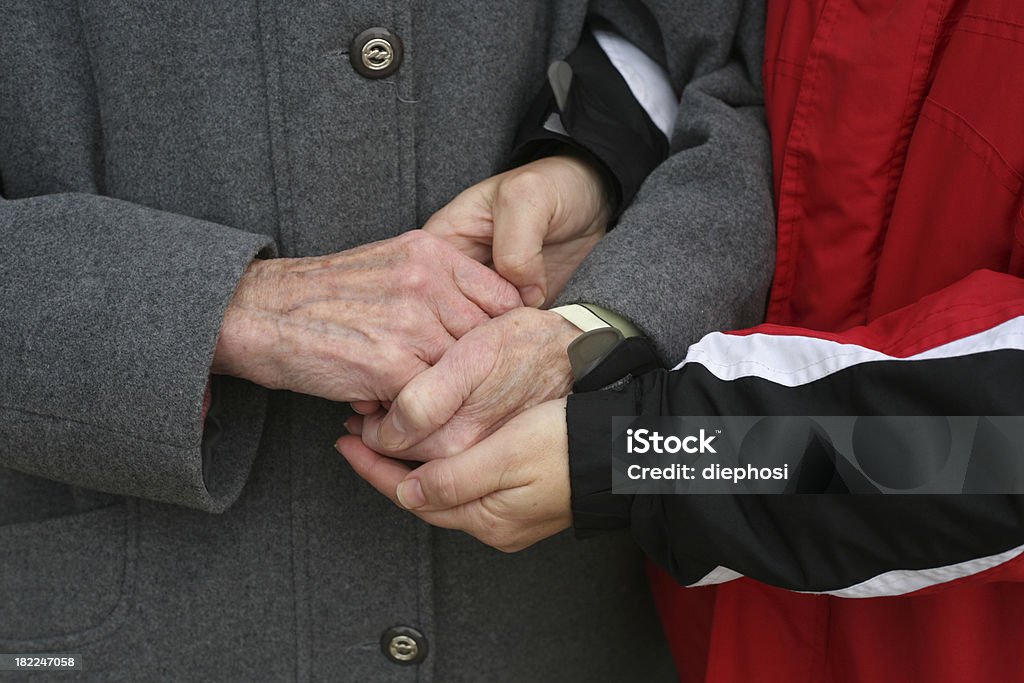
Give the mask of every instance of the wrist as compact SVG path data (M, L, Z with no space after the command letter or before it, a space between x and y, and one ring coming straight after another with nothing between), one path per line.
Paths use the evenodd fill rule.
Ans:
M528 390L523 399L531 404L567 395L571 389L573 381L572 369L565 349L581 334L581 330L561 316L550 311L523 307L512 311L497 319L504 324L499 356L517 360L505 370L509 372L508 381L514 380ZM533 369L528 379L520 378L524 361Z
M257 258L246 268L227 306L215 349L211 370L211 374L224 374L254 381L265 386L276 383L269 377L268 368L273 366L273 352L279 327L272 324L265 308L267 301L265 284L269 276L267 268L269 262Z
M593 227L605 231L614 211L619 204L620 186L615 177L603 162L593 154L581 147L570 145L561 145L556 154L566 159L586 180L586 185L592 189L593 195L598 206L594 216Z
M552 366L558 369L558 374L564 381L564 391L559 392L558 396L563 396L570 392L573 381L573 371L567 351L568 347L584 332L572 322L554 311L536 311L543 316L548 330L549 347Z
M569 346L577 337L583 333L582 329L564 317L552 311L544 311L545 315L549 316L551 320L550 323L555 332L555 338L563 350Z

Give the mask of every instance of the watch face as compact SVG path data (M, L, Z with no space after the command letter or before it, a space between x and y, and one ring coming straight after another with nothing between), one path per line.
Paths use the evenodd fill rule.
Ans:
M578 380L584 377L606 357L624 338L621 332L613 327L601 327L584 333L576 338L569 346L567 350L573 372L574 378Z

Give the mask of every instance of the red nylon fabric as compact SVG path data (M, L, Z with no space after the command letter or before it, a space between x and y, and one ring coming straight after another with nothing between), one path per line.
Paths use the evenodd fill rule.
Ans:
M981 331L1024 313L1024 95L1024 3L1019 0L773 0L769 1L764 75L767 112L773 147L779 254L766 325L736 333L797 334L863 345L896 356L907 356ZM1024 681L1024 560L1015 559L989 570L902 596L856 599L800 594L741 579L717 586L682 589L661 569L650 567L651 582L683 682L794 683Z

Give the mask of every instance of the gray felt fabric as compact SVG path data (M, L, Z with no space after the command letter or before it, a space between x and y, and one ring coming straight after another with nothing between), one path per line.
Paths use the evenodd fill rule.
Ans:
M585 0L484 3L462 0L426 3L331 0L5 0L0 5L0 541L0 652L75 652L84 657L83 681L647 681L673 677L636 550L624 534L579 543L566 533L511 557L488 549L464 535L429 528L397 509L354 475L332 449L348 407L218 377L221 423L215 443L201 427L201 403L223 310L244 267L254 256L303 256L336 251L415 228L460 190L502 168L522 114L543 81L546 64L575 46L588 7ZM582 268L564 298L594 302L624 312L654 337L667 359L680 357L688 343L713 328L753 323L761 313L770 267L771 232L768 148L758 93L763 6L742 0L618 1L591 3L629 38L663 63L684 95L672 158L652 176L618 226ZM387 26L405 40L405 64L390 78L370 82L353 72L347 53L352 36L371 26ZM430 655L419 666L399 667L379 652L380 633L396 623L420 628L430 641Z
M765 125L760 75L763 49L763 11L759 3L718 2L687 0L675 3L674 22L661 22L666 45L680 47L667 50L669 73L675 87L683 93L671 147L672 156L651 174L615 229L600 244L574 276L562 296L562 303L591 302L625 314L654 341L664 362L673 365L682 359L688 346L711 330L738 329L760 321L763 314L773 265L774 213L771 195L765 185L771 176L769 142ZM610 18L639 46L658 43L644 37L647 29L619 15L620 3L595 2L596 9ZM735 44L722 40L725 31L734 32L742 38Z

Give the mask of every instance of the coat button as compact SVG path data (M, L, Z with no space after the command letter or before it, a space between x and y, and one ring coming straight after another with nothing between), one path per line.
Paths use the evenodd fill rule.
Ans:
M411 627L405 626L395 626L383 631L380 642L384 655L394 662L405 665L419 663L427 656L428 648L427 640L421 632Z
M386 28L376 27L365 30L354 38L350 48L350 61L356 72L365 77L374 79L385 78L395 73L400 67L403 57L403 47L401 39Z

